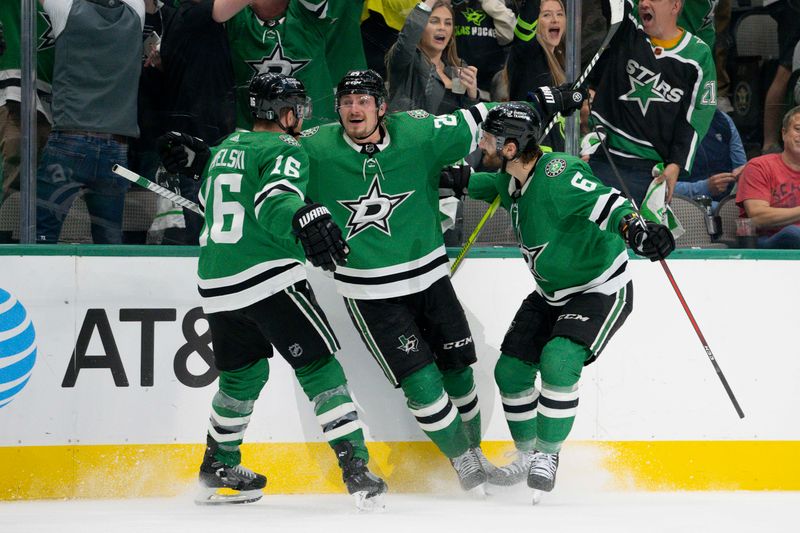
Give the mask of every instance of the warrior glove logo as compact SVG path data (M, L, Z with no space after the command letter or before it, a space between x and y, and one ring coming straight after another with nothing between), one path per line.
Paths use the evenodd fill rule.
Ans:
M394 195L386 194L381 191L379 178L376 173L366 194L354 200L338 202L352 213L345 225L349 230L345 240L351 239L368 228L373 227L391 237L389 220L394 210L408 198L414 191L407 192Z

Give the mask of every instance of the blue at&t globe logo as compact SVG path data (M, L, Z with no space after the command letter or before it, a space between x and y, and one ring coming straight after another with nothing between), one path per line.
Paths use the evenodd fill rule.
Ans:
M26 385L32 372L36 358L35 330L28 314L20 302L5 290L0 289L0 408L6 406Z

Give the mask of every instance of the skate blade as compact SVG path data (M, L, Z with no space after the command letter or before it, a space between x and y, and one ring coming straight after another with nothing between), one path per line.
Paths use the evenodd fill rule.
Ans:
M532 505L538 505L541 501L542 497L544 493L543 491L537 489L533 489L532 492Z
M372 497L367 497L368 493L367 491L361 491L352 494L354 499L357 512L362 513L380 513L386 510L384 499L384 494L378 494Z
M487 494L486 486L487 484L485 482L472 488L465 491L472 499L481 500L486 499L488 492Z
M260 500L263 495L262 490L258 489L246 491L237 491L205 487L201 487L197 492L194 499L195 504L200 505L215 505L238 504L251 503Z

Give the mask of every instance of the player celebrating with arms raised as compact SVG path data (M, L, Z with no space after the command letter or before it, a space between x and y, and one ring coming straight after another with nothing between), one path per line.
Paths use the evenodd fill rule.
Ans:
M542 122L537 112L525 104L511 102L492 109L483 123L484 134L480 142L485 161L502 167L499 173L476 173L469 179L469 196L490 202L498 195L511 216L520 247L538 286L522 303L502 343L495 374L509 428L518 451L517 459L493 477L500 484L511 485L527 477L527 484L538 491L553 490L560 451L572 427L578 403L578 383L583 366L593 362L632 310L633 295L625 242L636 252L655 261L666 257L676 246L667 227L649 222L644 224L628 200L618 191L601 184L584 161L563 153L543 154L537 144ZM534 386L537 373L541 373L541 395Z

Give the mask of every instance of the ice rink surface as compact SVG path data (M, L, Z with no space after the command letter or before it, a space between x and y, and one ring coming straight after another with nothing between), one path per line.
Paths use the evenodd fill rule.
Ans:
M355 512L349 495L267 495L259 502L246 505L208 506L200 507L193 504L190 495L166 499L43 501L24 502L0 502L0 533L33 533L37 532L80 533L156 532L217 533L228 531L312 532L316 533L343 532L405 533L496 532L619 533L623 532L654 533L772 533L800 531L797 514L800 507L800 492L593 492L559 491L546 496L538 506L531 506L528 490L517 488L476 500L459 493L437 494L388 494L386 512L368 514Z

